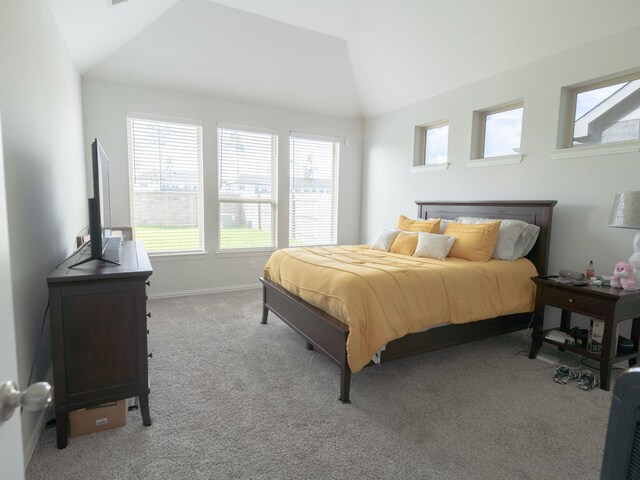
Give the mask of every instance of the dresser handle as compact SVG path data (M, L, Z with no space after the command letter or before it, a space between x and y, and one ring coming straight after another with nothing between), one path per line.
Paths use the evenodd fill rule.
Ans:
M149 286L151 285L150 281L146 281L145 283L148 287Z
M148 328L146 331L146 332L148 336L150 332Z
M569 303L574 303L574 299L570 298L568 299Z
M150 358L153 358L153 353L152 352L148 354L149 359Z
M151 318L151 312L150 312L145 315L149 318ZM574 300L570 300L571 302Z

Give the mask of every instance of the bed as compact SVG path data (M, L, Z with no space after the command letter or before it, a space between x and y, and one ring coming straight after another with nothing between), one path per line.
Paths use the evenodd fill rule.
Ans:
M340 402L350 403L350 385L352 371L348 363L347 344L349 338L349 327L345 322L314 306L264 276L261 280L263 287L263 311L261 323L266 324L270 310L303 337L309 350L317 350L328 356L340 368ZM498 219L502 220L509 219L521 220L540 227L538 238L534 246L527 256L539 274L546 273L548 258L552 214L555 201L493 201L471 202L439 202L417 201L419 219L431 218L454 219L458 217L467 216ZM410 333L387 343L382 351L378 352L376 363L384 363L397 359L481 339L509 333L527 328L531 320L532 308L527 311L458 324L447 324L415 333Z

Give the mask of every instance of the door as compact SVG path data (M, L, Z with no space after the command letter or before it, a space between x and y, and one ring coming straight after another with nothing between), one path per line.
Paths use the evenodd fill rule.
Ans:
M14 324L14 319L11 274L9 261L10 257L6 203L5 173L2 140L2 130L0 124L0 384L10 380L18 384L17 363ZM19 480L24 478L24 466L20 417L19 409L17 409L8 421L0 423L0 469L2 478Z

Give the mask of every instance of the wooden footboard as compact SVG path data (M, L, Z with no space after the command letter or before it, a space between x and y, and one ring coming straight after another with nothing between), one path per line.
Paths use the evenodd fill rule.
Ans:
M350 403L350 390L351 372L347 360L346 341L349 333L347 325L264 278L259 278L263 285L263 305L262 324L267 324L268 311L271 311L306 339L308 349L316 349L327 355L340 369L340 393L339 400L345 403ZM387 344L380 358L380 364L422 353L522 330L529 327L532 316L531 311L469 323L436 327L425 331L406 335ZM374 365L372 361L368 366Z
M269 310L270 310L307 340L307 348L318 349L340 367L341 376L340 387L340 400L344 403L349 403L351 372L347 360L346 342L349 332L347 325L285 290L281 287L263 278L259 278L263 285L263 305L262 324L266 324Z

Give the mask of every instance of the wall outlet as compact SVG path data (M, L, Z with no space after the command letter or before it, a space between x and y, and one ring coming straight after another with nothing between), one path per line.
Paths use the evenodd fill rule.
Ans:
M254 260L250 260L249 263L249 268L252 270L254 270L256 265L255 266L255 262Z

